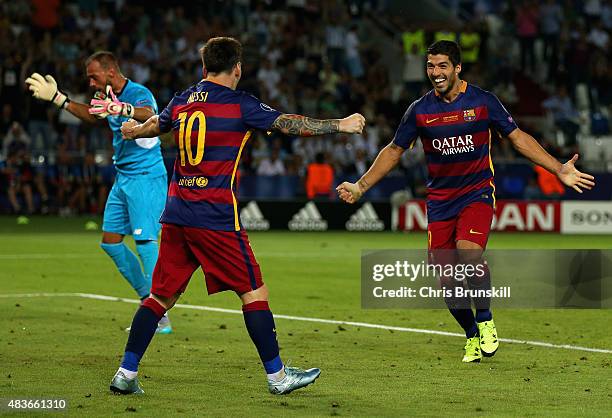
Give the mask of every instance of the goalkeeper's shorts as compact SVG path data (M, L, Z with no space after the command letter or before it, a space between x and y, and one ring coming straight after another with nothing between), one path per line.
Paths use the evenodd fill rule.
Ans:
M134 240L157 240L161 225L159 221L165 205L167 193L167 175L154 177L146 176L128 176L118 173L108 197L105 208L102 231L125 235L133 235Z

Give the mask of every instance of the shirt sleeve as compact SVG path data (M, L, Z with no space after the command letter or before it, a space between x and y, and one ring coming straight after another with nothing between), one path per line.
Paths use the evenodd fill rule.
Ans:
M507 136L518 127L513 118L495 95L491 93L488 93L488 103L487 103L489 118L494 129L502 135Z
M402 118L394 136L393 143L405 149L410 148L414 143L418 137L416 122L416 115L415 106L416 102L413 102L409 107Z
M173 121L172 120L172 110L174 106L174 97L159 115L158 123L161 131L163 133L169 132L172 128Z
M148 107L154 110L155 113L157 113L157 105L152 93L146 88L142 88L133 104L136 107Z
M270 130L273 123L282 113L272 108L255 97L245 93L240 104L243 123L249 127L265 131Z

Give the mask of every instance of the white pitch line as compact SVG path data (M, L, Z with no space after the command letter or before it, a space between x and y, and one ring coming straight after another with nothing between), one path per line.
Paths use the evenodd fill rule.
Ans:
M98 258L100 255L82 254L75 253L73 254L69 253L59 254L46 254L42 253L38 254L34 253L26 253L22 254L0 254L0 260L20 260L41 259L45 260L50 259L73 259Z
M284 319L298 321L351 326L376 329L425 334L466 338L465 334L425 329L402 327L368 323L294 316L278 314L274 314L274 319ZM78 297L99 300L120 302L138 304L141 300L123 298L104 295L85 293L25 293L23 294L0 294L0 298L19 298L48 297ZM605 349L577 346L566 344L556 344L538 341L512 339L504 338L500 338L500 342L529 345L542 347L591 352L612 354L612 349ZM243 315L243 311L237 310L197 305L181 304L176 303L175 307L187 309Z

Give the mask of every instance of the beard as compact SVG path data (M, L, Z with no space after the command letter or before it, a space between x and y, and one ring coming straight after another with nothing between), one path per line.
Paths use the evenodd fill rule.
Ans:
M434 87L435 90L442 95L444 95L453 89L457 81L457 78L454 73L449 77L446 77L446 80L447 84L445 88L441 89L438 88L434 78L430 77L430 81Z

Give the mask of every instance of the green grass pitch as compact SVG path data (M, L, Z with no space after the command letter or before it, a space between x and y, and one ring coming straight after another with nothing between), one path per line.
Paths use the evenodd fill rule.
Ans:
M300 367L319 367L324 371L315 385L280 398L268 394L264 376L256 352L246 332L241 315L176 308L170 314L176 332L168 336L156 336L142 363L140 375L146 394L140 397L112 396L107 387L121 357L135 304L70 297L0 297L0 398L67 398L69 416L104 416L135 413L139 416L173 416L181 413L190 416L503 416L606 416L612 409L612 354L504 343L496 356L477 364L461 364L463 338L281 319L276 320L282 359ZM360 249L393 248L424 248L424 234L376 233L268 233L250 233L251 242L271 292L271 309L280 314L456 332L461 331L447 312L442 310L361 310L360 305ZM84 231L84 219L33 218L29 225L17 225L14 218L0 218L0 294L39 292L80 292L134 298L133 292L98 246L100 233ZM611 310L525 310L494 310L500 337L612 349ZM491 237L489 248L612 248L611 236L563 236L551 234L496 234ZM196 273L180 303L240 310L239 298L230 293L206 296L201 273Z

